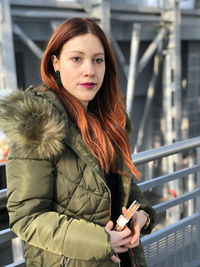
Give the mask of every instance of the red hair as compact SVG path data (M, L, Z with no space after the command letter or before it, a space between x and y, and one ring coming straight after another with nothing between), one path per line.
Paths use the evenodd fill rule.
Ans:
M57 93L61 100L64 104L70 115L71 119L75 121L84 141L93 155L97 158L102 169L105 173L109 173L110 171L120 173L117 163L118 160L117 155L120 153L127 166L136 177L139 177L139 173L133 164L131 158L131 153L129 141L125 128L126 126L126 118L125 105L120 92L117 75L115 59L111 48L105 35L101 28L93 21L87 18L71 18L66 20L59 26L50 39L44 54L41 65L41 76L44 83ZM100 40L104 48L106 69L104 79L102 86L92 101L89 102L87 112L85 112L78 100L74 97L64 88L56 84L56 76L51 59L52 55L59 57L63 45L72 38L86 33L92 33Z

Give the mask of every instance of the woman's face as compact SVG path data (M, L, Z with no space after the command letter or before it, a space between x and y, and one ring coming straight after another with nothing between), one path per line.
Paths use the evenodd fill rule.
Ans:
M78 99L86 111L89 102L93 99L100 88L103 82L105 71L105 57L103 45L97 37L90 33L86 33L88 34L80 35L71 39L63 45L59 58L54 55L52 59L53 66L55 71L60 70L60 76L63 87L72 95L77 99Z

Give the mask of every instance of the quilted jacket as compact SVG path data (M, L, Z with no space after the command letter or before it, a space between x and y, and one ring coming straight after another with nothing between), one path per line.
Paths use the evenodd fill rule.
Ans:
M113 267L119 265L112 262L110 258L114 253L110 244L110 237L104 228L106 224L110 219L111 197L104 175L98 163L86 146L77 128L69 118L65 109L58 97L51 90L38 92L32 87L25 91L18 90L2 100L0 106L0 126L10 139L10 147L9 158L6 168L7 177L8 199L7 210L8 208L11 229L25 242L25 249L26 267L50 267L57 266L80 267ZM120 178L120 203L119 210L135 199L141 203L141 207L150 214L151 223L145 233L151 232L155 219L155 213L146 200L133 180L132 174L121 160L121 170L127 175ZM136 261L138 267L146 266L142 245L134 249L135 258L131 266L136 266L134 262Z

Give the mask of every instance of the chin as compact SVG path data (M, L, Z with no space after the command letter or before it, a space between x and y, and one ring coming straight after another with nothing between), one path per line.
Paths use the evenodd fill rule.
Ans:
M89 102L93 100L95 96L94 94L94 96L86 98L85 98L80 99L79 97L80 101L86 102Z

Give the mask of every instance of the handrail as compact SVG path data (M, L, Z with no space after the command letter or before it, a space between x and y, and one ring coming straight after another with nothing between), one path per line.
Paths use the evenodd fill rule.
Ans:
M192 173L198 173L196 172L200 171L200 165L194 165L194 166L187 168L182 169L169 174L165 174L165 175L142 182L138 184L143 192L151 188L153 188L159 186L160 186L166 183L174 180L177 179L181 178L188 175Z
M7 189L1 189L0 192L0 209L3 208L5 208L7 200Z
M152 235L147 235L142 237L142 243L145 243L145 245L149 245L158 240L158 237L161 238L166 236L166 233L170 234L175 232L178 228L179 230L180 225L185 226L187 226L189 222L195 221L198 222L200 218L200 212L198 212L189 217L187 217L173 224L168 226L163 229L161 230L163 231L157 231L150 234Z
M7 188L3 189L1 189L0 192L0 198L2 198L7 196Z
M16 234L9 229L11 228L6 228L8 229L1 230L0 233L0 244L10 240L16 237Z
M192 191L177 197L168 201L158 204L152 207L156 210L157 213L161 213L161 212L165 211L170 208L185 202L191 199L193 199L200 196L200 189L196 189Z
M171 144L163 146L158 148L154 148L146 151L140 152L136 154L132 154L132 160L135 165L138 165L155 160L160 158L178 153L191 149L198 147L200 147L200 137L196 137L194 138L193 138L181 141Z
M19 261L18 261L5 266L6 267L17 267L15 266L20 267L25 267L25 260L24 259Z

